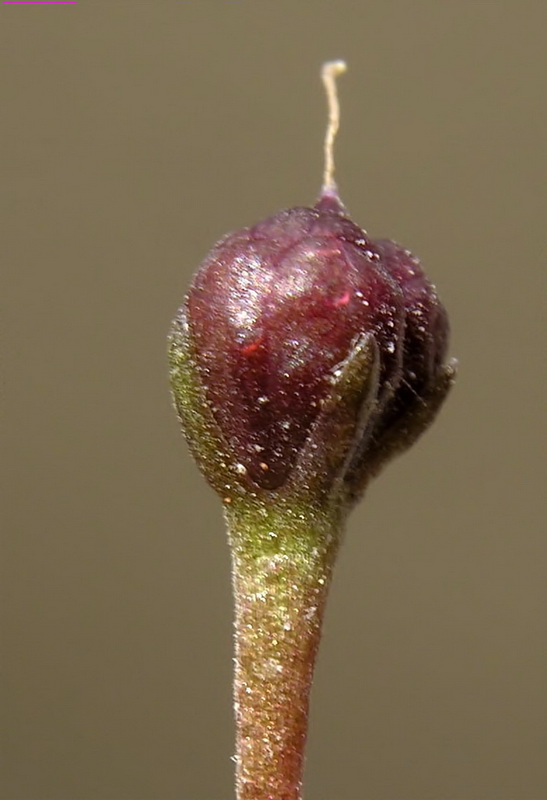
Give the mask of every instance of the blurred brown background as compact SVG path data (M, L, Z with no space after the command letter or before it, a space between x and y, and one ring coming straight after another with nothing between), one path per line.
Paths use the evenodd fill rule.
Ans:
M541 287L545 266L546 64L543 2L391 1L341 2L107 2L82 0L68 4L2 4L3 214L4 419L3 586L3 800L223 800L232 796L231 621L229 562L219 503L190 461L170 405L165 354L165 332L195 268L218 236L288 206L313 202L320 186L325 105L317 70L324 59L344 57L351 69L340 81L343 120L337 147L337 177L347 207L372 235L396 238L421 256L452 316L452 354L460 359L460 378L438 422L417 447L385 472L354 515L336 574L314 692L306 787L309 800L544 800L547 796L547 688L546 684L544 486L541 476Z

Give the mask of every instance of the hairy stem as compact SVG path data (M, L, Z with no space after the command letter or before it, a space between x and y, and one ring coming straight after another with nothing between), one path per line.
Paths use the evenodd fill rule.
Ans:
M308 717L309 699L315 661L320 639L324 609L339 537L339 527L332 514L297 510L289 507L273 512L269 509L248 506L227 512L233 567L233 587L235 603L235 657L234 698L236 725L236 800L300 800Z

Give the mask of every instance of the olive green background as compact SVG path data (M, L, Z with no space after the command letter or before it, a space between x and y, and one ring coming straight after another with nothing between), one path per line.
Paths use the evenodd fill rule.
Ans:
M453 329L451 351L460 361L460 378L435 426L410 453L387 469L352 517L331 595L313 697L306 779L307 800L546 800L547 668L543 458L541 454L542 402L541 292L545 267L546 72L544 3L537 1L218 2L82 0L71 4L1 4L3 164L2 304L4 377L2 587L3 733L2 800L223 800L232 796L231 617L229 562L219 504L191 462L170 405L165 354L166 329L197 265L219 236L290 205L313 203L320 186L325 105L317 70L324 59L344 57L351 69L340 81L343 121L337 148L337 177L346 206L371 235L394 237L420 255L450 312Z

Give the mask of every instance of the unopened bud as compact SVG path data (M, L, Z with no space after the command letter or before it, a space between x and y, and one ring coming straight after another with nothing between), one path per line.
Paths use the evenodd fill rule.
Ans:
M205 475L222 496L230 498L232 493L308 490L327 498L336 493L342 503L354 501L367 481L393 453L406 447L431 421L452 382L453 366L445 364L449 328L446 312L416 258L391 241L370 239L366 232L350 220L337 194L333 176L332 143L338 123L337 106L330 116L324 189L316 206L286 209L259 223L222 238L205 259L174 322L171 339L172 382L176 404L192 448Z

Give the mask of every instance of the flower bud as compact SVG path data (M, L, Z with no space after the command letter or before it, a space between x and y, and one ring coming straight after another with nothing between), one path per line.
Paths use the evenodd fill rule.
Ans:
M307 491L348 504L358 497L366 483L394 453L406 448L430 423L450 386L454 371L445 361L449 330L446 312L416 258L392 241L372 239L349 218L338 197L332 175L332 140L338 121L331 108L331 127L327 133L325 187L314 208L294 207L220 239L202 264L174 323L171 338L171 359L173 390L180 417L193 451L208 480L229 502L236 493L290 492Z
M400 420L417 397L421 399L436 384L446 351L448 324L446 313L416 259L392 242L374 241L346 216L344 209L336 199L328 195L312 208L289 208L256 225L226 236L213 248L198 271L175 326L180 330L186 322L195 373L203 391L203 397L237 472L255 489L275 490L287 483L296 469L306 445L336 452L342 425L349 421L352 438L334 468L363 472L365 447ZM364 336L373 343L378 374L366 425L360 417L365 398L361 396L333 432L334 441L321 440L321 422L341 369ZM359 375L360 387L367 385L367 376ZM368 376L375 370L369 357ZM330 482L343 476L330 474ZM308 474L308 482L320 477Z

